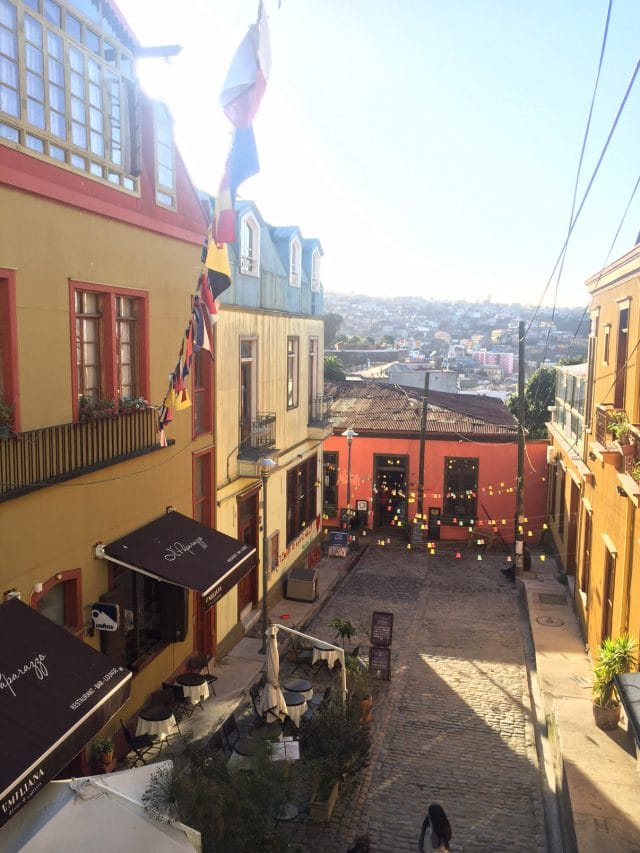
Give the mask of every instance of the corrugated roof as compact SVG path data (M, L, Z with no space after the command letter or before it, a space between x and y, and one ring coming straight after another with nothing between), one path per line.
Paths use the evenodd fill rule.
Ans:
M405 386L387 385L364 381L360 382L342 381L325 383L325 395L332 398L331 419L334 430L341 431L349 427L361 432L419 433L422 409L422 390ZM429 393L427 424L427 433L470 437L503 438L515 440L517 436L517 422L501 400L479 395L460 395L434 391Z

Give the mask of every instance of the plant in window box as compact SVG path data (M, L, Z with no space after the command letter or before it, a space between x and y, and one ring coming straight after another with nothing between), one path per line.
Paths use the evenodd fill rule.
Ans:
M630 423L625 411L620 410L612 413L608 416L607 428L613 439L621 447L634 447L631 444L631 434L629 429Z
M631 471L631 476L636 482L640 483L640 462L636 462Z
M142 397L136 397L134 398L124 398L119 401L118 407L120 414L127 414L136 411L149 409L149 405L148 401Z
M118 408L115 401L107 399L100 399L95 401L90 397L82 395L79 399L79 420L84 422L98 420L108 418L114 419L118 417Z
M14 427L14 406L8 403L0 396L0 438L8 438L13 433Z

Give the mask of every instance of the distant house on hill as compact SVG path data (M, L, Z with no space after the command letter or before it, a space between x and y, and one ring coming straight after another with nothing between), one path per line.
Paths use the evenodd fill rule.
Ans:
M357 526L376 529L400 528L413 520L418 510L419 458L423 393L419 389L366 382L347 382L325 382L325 397L332 398L330 414L334 434L324 441L324 513L326 526L341 526L341 510L347 509L347 486L350 482L350 506L357 514ZM517 423L502 401L487 396L451 394L433 391L428 399L423 486L423 516L431 515L433 532L441 539L463 539L469 536L469 528L496 527L506 541L513 541L517 463ZM537 543L546 515L546 441L527 442L525 473L525 537ZM351 452L342 433L350 427L358 434L352 439Z

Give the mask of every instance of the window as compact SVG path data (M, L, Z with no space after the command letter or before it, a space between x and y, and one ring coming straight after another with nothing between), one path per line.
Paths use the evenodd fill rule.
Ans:
M244 449L245 445L251 439L252 431L252 424L256 421L257 411L257 394L256 353L257 341L253 339L240 339L240 450Z
M194 436L213 431L213 362L209 353L203 349L194 354L192 377L193 411L193 428Z
M210 450L193 456L193 516L195 520L208 527L213 527L213 505L212 501L213 465L213 451Z
M252 215L247 215L241 219L240 234L240 269L241 273L258 276L260 271L260 243L259 239L260 233L258 225L255 219Z
M616 555L606 546L605 551L604 582L603 595L602 628L602 639L613 637L613 619L615 588L615 583Z
M136 670L157 653L168 642L177 642L185 639L188 620L188 593L186 589L161 582L131 570L111 564L112 580L112 589L101 597L101 601L118 604L120 611L119 627L113 632L100 632L102 651L115 663Z
M279 531L275 531L269 538L269 558L268 571L274 571L277 569L279 558Z
M338 452L325 452L323 455L323 513L329 518L337 516L338 498Z
M311 265L311 288L313 291L317 291L321 289L320 268L321 259L319 251L315 249L312 254Z
M603 365L607 366L609 363L610 352L609 354L610 346L610 337L611 327L609 323L603 326L604 335L603 350Z
M309 412L308 417L309 423L320 417L322 413L316 399L318 395L318 361L319 341L317 337L309 337L309 344L308 383L308 392Z
M580 580L580 588L588 597L589 588L591 564L592 532L592 511L585 509L584 516L583 550L582 569Z
M31 0L28 11L11 0L0 0L0 137L44 156L128 190L136 190L136 184L132 162L137 146L137 122L129 120L136 108L132 52L119 41L125 39L124 33L110 40L104 39L85 22L51 0ZM96 12L99 26L113 33L114 28L100 14L100 3L82 3L81 12L86 15L90 7Z
M138 291L120 292L110 288L71 282L71 291L75 348L75 388L76 406L81 397L89 398L94 403L100 400L121 400L147 396L148 383L147 372L147 294Z
M299 339L296 337L288 337L287 342L287 407L290 409L298 406L298 384L299 362L298 356L299 354Z
M585 428L590 430L592 419L593 388L594 382L596 353L597 347L597 342L599 315L598 311L591 312L591 325L588 343L588 366L586 386L585 421Z
M619 308L618 328L616 352L616 369L614 391L614 407L618 409L624 409L625 405L625 392L627 367L629 310L627 301L625 306Z
M18 395L17 342L16 327L15 292L15 272L11 270L0 269L0 400L12 407L13 429L19 430L19 413L15 406Z
M301 245L299 240L296 236L291 242L290 253L290 260L289 283L292 286L301 287Z
M317 513L316 494L317 456L314 455L299 465L287 472L287 543L291 542L304 528L316 518Z
M172 119L166 106L160 102L154 102L155 149L156 204L171 208L175 208L175 175L174 152Z
M566 472L564 468L560 467L559 476L557 477L558 493L558 532L561 539L564 539L565 523L566 510L565 503Z
M453 523L466 522L475 519L476 515L479 459L475 458L457 457L445 457L444 476L444 500L443 515L445 520Z
M41 592L32 594L30 604L41 614L60 626L81 637L83 631L81 597L81 569L76 569L57 574L44 583Z

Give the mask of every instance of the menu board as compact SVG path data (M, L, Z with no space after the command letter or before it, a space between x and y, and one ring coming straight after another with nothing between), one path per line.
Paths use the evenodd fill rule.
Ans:
M371 642L373 646L388 648L392 643L393 621L393 613L387 612L374 611L372 615Z
M328 556L335 556L344 557L348 555L349 543L349 534L345 532L333 531L329 533L329 541Z
M369 672L373 678L381 680L390 680L390 658L391 652L389 648L371 646L369 650Z

